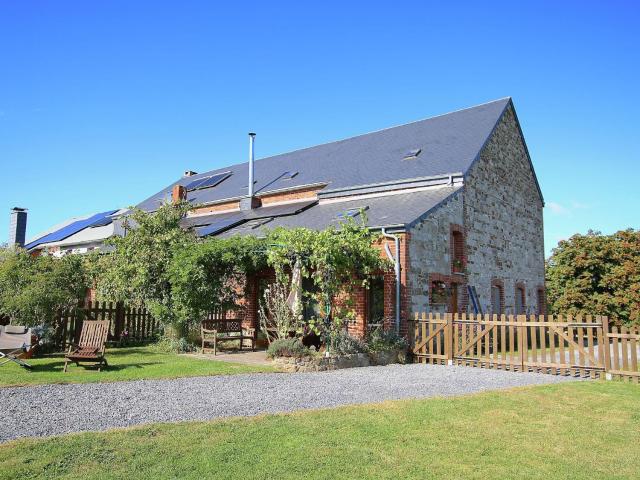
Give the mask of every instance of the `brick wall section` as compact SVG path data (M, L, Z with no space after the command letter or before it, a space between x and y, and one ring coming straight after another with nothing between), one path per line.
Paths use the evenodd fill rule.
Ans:
M262 195L260 197L263 206L275 203L289 201L307 199L313 199L317 198L317 192L321 190L325 186L315 186L288 192L284 192Z
M239 210L240 206L239 205L239 201L233 201L229 202L226 202L218 204L200 208L192 210L190 213L195 214L216 213L230 210Z
M466 176L464 191L464 222L466 237L467 271L469 284L476 287L480 302L486 312L491 312L491 280L498 279L503 281L505 313L513 313L515 304L515 286L518 281L525 286L527 307L535 306L537 302L537 288L544 284L544 252L542 203L527 156L526 148L518 127L515 113L510 105L504 114L476 163Z
M317 198L317 192L325 187L314 186L293 191L268 194L260 197L260 199L262 206L282 202ZM190 212L193 214L199 214L214 213L240 209L240 202L236 200L233 201L225 202L195 209Z

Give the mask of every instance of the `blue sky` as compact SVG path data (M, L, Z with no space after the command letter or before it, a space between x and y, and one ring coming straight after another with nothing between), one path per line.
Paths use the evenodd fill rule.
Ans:
M640 225L640 124L637 113L640 106L640 5L636 2L331 2L238 2L236 6L192 1L170 2L49 2L0 0L0 208L0 239L6 239L11 206L29 207L28 237L70 216L135 204L175 180L186 169L202 171L246 160L248 130L256 131L258 158L396 125L512 95L545 197L545 231L547 252L561 239L590 228L608 232Z

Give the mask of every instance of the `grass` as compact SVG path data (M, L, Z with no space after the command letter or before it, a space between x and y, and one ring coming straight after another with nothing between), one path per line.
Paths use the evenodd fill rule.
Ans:
M169 378L274 371L270 366L252 366L194 358L168 353L163 353L151 346L107 349L106 356L110 366L99 372L94 367L70 365L67 373L63 373L64 355L60 354L27 360L34 368L30 371L11 363L0 367L0 387L56 383L80 383L105 382L146 379Z
M267 478L387 479L408 478L424 479L491 478L543 479L638 478L638 459L640 455L640 386L618 382L575 382L446 399L415 400L261 417L197 423L162 424L98 433L85 433L40 440L30 439L14 441L0 446L0 478L113 479L124 478L183 479L222 478L262 479Z

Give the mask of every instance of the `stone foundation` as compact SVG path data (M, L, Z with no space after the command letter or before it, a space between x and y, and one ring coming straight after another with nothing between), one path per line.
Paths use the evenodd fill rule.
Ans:
M298 358L292 357L278 357L273 360L273 364L279 369L286 372L316 372L336 370L350 368L386 365L396 363L405 363L406 359L406 353L399 351L386 352L362 353L338 356L311 356Z

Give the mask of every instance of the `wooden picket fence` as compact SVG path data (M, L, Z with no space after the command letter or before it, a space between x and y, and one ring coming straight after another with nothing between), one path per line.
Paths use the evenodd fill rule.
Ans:
M616 377L639 382L638 360L640 343L640 328L610 326L608 318L603 316L568 316L441 314L416 314L409 331L413 354L418 361L424 363L451 364L525 372L538 372L557 375L566 375L589 378Z
M60 311L56 319L56 325L55 342L57 347L65 349L68 344L77 342L81 331L83 320L110 320L109 341L119 341L123 340L138 341L152 340L159 330L159 325L145 308L136 308L128 307L118 302L99 302L87 302L75 309Z

